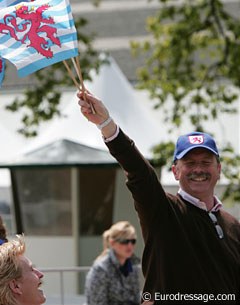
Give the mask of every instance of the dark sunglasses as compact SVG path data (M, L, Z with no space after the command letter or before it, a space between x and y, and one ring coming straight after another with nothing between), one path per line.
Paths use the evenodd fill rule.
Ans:
M214 225L217 232L219 238L222 239L224 236L223 230L222 230L221 226L217 223L217 219L215 215L216 214L214 214L211 212L208 213L208 214Z
M116 241L121 244L126 245L130 243L132 243L134 245L136 243L136 239L117 239Z

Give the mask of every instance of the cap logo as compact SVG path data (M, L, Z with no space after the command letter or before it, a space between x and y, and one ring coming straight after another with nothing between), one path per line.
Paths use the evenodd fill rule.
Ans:
M192 144L202 144L204 141L203 135L192 135L194 136L189 136L189 142Z

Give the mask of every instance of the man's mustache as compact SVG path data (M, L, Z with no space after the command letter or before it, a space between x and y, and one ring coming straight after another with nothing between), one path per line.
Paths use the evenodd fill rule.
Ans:
M192 173L187 176L189 179L193 179L200 178L206 179L210 177L210 174L208 173L201 172L203 173Z

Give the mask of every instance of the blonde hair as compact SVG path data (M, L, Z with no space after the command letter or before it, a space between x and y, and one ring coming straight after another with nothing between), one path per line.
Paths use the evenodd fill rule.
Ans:
M13 295L11 290L9 284L11 280L20 278L22 274L22 271L18 261L19 256L23 255L25 251L25 243L23 235L17 235L16 239L9 241L5 243L0 246L0 305L13 305L17 304L16 300Z
M134 227L127 221L119 221L111 226L111 227L102 234L103 240L103 250L101 254L97 257L97 259L105 255L110 247L110 240L126 239L132 237L136 238L136 232Z

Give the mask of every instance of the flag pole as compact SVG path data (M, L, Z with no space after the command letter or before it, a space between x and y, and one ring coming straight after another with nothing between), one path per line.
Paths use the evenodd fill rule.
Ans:
M85 91L85 87L83 81L81 70L79 63L77 64L74 58L71 58L73 64L76 72L80 81L80 82L82 89L83 93Z
M81 90L81 89L72 72L69 66L65 60L63 62L69 74L69 75L78 89Z
M81 70L80 63L78 56L76 56L74 60L74 58L71 58L72 62L79 79L81 86L83 94L84 99L86 102L86 98L85 94L86 90L84 84ZM90 102L90 106L93 114L97 113L96 112L92 104Z

